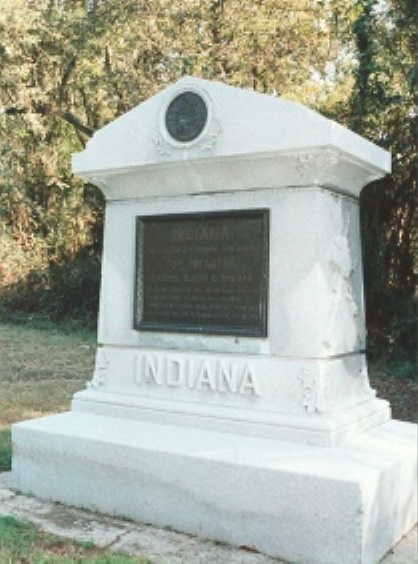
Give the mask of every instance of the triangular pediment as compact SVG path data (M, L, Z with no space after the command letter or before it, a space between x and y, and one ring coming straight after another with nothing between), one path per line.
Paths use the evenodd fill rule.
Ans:
M306 173L310 159L326 154L325 168L337 158L364 171L364 179L357 179L357 170L355 182L364 184L389 172L390 168L390 155L375 145L335 122L300 104L278 97L191 77L185 77L169 86L96 132L84 151L73 156L73 172L89 180L109 174L114 175L158 167L192 165L241 160L268 159L300 159L296 165ZM315 166L320 168L324 159L320 156ZM318 172L312 180L319 183ZM321 181L335 183L333 178Z

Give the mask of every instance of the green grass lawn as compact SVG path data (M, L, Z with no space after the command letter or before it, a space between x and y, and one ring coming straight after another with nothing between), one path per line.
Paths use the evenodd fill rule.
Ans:
M11 517L0 517L0 562L10 564L43 564L64 563L117 564L129 564L138 563L147 564L148 560L118 555L109 555L102 549L96 547L90 543L79 543L42 532L32 524L21 521Z
M76 326L56 326L46 322L35 321L30 324L0 323L0 471L10 470L11 455L10 425L15 422L65 410L69 408L72 395L76 391L84 388L87 380L91 379L93 373L96 337L95 333Z
M22 324L0 323L0 429L8 426L14 422L68 409L73 392L85 388L85 382L92 377L94 362L96 335L81 328L68 328L45 323Z
M12 451L11 442L11 432L9 428L5 428L0 430L0 472L3 472L9 470L11 466Z
M29 324L0 323L0 473L10 469L11 457L10 425L15 422L65 410L69 408L72 395L78 390L83 389L87 380L91 379L93 372L96 338L95 333L76 326L56 326L49 323L34 320Z

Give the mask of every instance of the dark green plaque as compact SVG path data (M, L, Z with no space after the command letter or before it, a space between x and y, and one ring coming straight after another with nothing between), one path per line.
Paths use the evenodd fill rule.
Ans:
M185 91L175 97L168 106L165 116L165 123L168 132L173 139L179 142L186 143L194 140L201 134L205 127L208 117L208 111L207 106L203 98L197 93L190 91Z
M137 218L137 258L136 281L135 328L140 330L235 335L262 337L267 335L268 244L269 224L269 210L249 210L181 215L146 216Z

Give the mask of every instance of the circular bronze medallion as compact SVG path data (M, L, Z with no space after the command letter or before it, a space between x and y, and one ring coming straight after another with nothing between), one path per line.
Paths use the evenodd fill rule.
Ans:
M175 97L168 106L165 117L165 122L167 130L171 137L179 142L186 143L196 139L202 132L206 124L208 116L208 109L206 103L200 95L191 91L186 91Z

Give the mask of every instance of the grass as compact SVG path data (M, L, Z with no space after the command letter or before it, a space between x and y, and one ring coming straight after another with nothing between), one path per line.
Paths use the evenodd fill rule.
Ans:
M78 563L101 564L127 564L140 563L145 564L150 561L142 559L119 555L109 555L102 549L96 547L90 543L80 543L61 538L41 531L32 524L21 521L11 517L0 517L0 562L15 564L46 564L61 563L74 564Z
M67 410L74 392L84 388L86 381L90 380L93 374L96 338L95 332L86 330L78 324L57 326L39 318L26 323L0 322L0 472L10 471L12 454L10 424L18 421ZM90 543L82 544L44 533L33 525L10 517L0 517L0 562L15 564L47 564L58 563L121 564L146 563L148 560L119 555L106 554L106 550L98 548Z
M14 422L68 409L72 395L76 391L84 388L86 381L92 378L96 338L95 334L80 327L65 327L55 326L50 323L38 321L26 324L0 323L0 430Z
M0 472L8 471L11 467L12 450L11 443L11 430L7 428L0 430Z
M15 422L67 410L74 392L85 387L85 382L91 378L93 373L96 337L95 333L86 330L80 325L57 326L41 319L36 319L26 323L0 322L0 472L9 470L11 465L11 450L10 425Z

